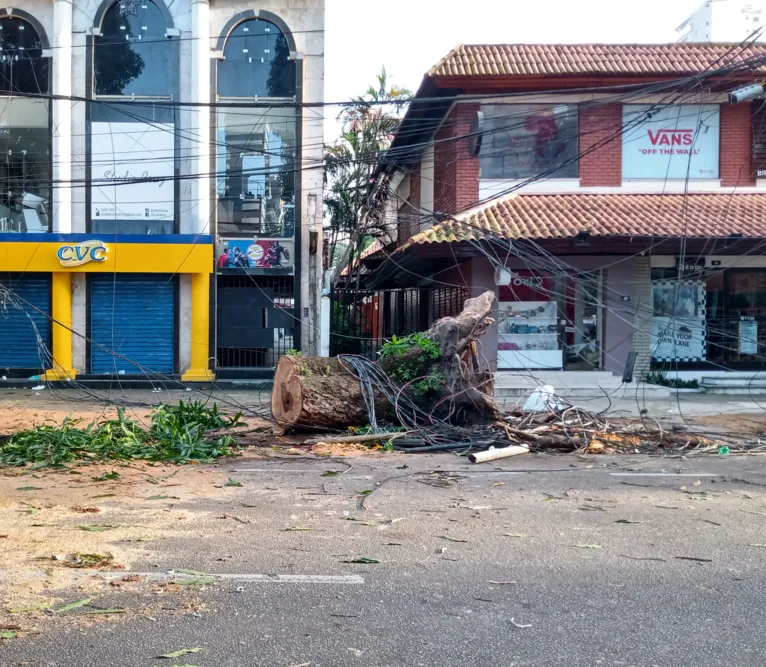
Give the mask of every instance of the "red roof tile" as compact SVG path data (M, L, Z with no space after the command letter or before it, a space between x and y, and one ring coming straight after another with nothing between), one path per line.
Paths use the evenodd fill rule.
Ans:
M443 222L413 236L407 245L489 239L494 236L509 239L542 239L571 238L584 231L594 236L639 236L709 238L740 234L746 237L766 238L766 194L607 194L523 195L514 194L468 211L458 216L455 221Z
M428 76L544 76L567 75L675 75L679 76L694 75L709 68L744 62L754 57L766 56L766 44L750 44L743 48L732 44L696 43L672 43L668 44L629 45L607 44L535 44L459 45L429 71ZM751 71L766 73L766 65Z

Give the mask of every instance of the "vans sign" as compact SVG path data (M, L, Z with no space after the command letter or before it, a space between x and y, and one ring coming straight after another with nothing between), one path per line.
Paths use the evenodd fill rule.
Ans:
M720 113L718 105L623 105L623 179L717 179L719 175L719 155Z

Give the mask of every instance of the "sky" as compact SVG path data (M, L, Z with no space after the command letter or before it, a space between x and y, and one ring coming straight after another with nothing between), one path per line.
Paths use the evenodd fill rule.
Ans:
M467 0L326 0L325 67L325 101L338 102L363 93L375 79L382 66L386 67L390 81L416 91L425 72L459 43L657 43L677 41L676 29L704 0ZM326 141L332 141L338 135L337 108L327 108L325 129Z

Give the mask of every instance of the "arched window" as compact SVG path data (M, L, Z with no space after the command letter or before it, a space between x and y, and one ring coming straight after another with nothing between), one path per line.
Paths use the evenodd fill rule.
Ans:
M296 72L295 61L290 59L290 50L287 37L275 24L265 20L251 19L238 24L228 36L224 50L224 58L218 69L218 94L222 97L246 97L289 98L295 96L296 86Z
M218 235L224 238L248 237L251 243L254 236L292 241L295 229L295 181L297 116L295 107L278 103L264 106L263 102L293 102L296 94L296 65L290 54L291 39L273 22L255 17L238 23L229 33L223 45L223 58L218 65L217 88L219 101L243 103L239 106L220 105L217 113ZM265 268L284 265L281 260L272 265L265 250L248 258L249 268ZM230 254L229 263L231 268L234 257Z
M0 16L0 98L0 135L0 232L49 232L49 204L51 196L51 169L49 103L46 97L49 91L49 58L42 53L48 42L33 23L22 16Z
M179 41L170 16L159 0L119 0L103 6L96 16L93 45L93 100L90 111L90 231L97 233L170 234L175 232L178 189L176 183L176 113L172 101L177 99Z
M48 93L49 59L43 56L43 47L41 37L32 25L24 19L5 15L0 21L0 92L22 94L44 94Z
M152 0L119 0L104 13L100 27L100 34L94 38L94 69L95 73L94 90L96 95L128 95L162 97L172 97L175 87L177 71L176 58L177 49L173 39L168 38L168 25L162 10Z

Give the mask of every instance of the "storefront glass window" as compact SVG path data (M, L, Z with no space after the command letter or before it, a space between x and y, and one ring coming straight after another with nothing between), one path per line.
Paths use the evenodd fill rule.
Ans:
M652 269L654 303L651 346L653 360L658 363L671 362L675 364L709 362L726 367L754 368L761 367L766 353L766 269L725 269L713 267L702 267L700 271L679 273L677 268Z
M177 215L176 160L176 109L167 103L176 97L178 70L178 40L167 34L169 26L161 8L150 0L121 0L106 10L94 41L94 91L96 98L90 109L90 231L98 233L141 234L171 234L175 232Z
M574 105L505 104L501 105L482 105L484 127L480 157L481 179L523 179L542 175L554 178L577 178L579 142L578 131L578 107Z
M228 107L218 112L218 183L218 225L220 235L244 235L282 238L293 237L295 229L295 187L296 121L294 108L250 109Z
M0 94L7 95L0 98L0 146L3 152L0 158L0 232L38 233L50 231L51 160L50 153L49 105L44 95L48 93L49 79L49 59L43 56L40 37L32 25L20 18L5 17L0 20ZM40 96L36 98L24 98L24 93Z
M258 107L230 106L223 104L217 112L217 233L217 268L221 271L237 269L291 269L294 265L294 239L296 227L296 166L297 116L295 107L289 103ZM293 102L296 91L296 67L291 57L287 38L274 23L253 18L237 25L226 40L223 59L218 64L218 96L220 100L233 102L263 98Z

